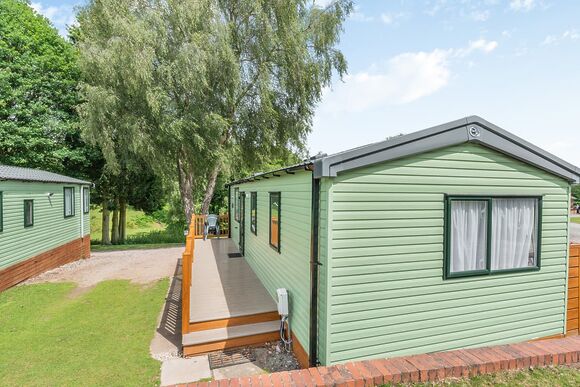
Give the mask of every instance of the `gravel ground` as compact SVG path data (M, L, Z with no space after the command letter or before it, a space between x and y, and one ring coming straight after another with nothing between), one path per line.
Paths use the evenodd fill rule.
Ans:
M265 346L254 347L250 347L246 350L252 351L254 354L256 359L253 363L262 369L271 372L287 371L300 369L299 363L292 352L284 349L280 342L271 342L264 345Z
M49 271L25 281L24 284L48 282L76 282L80 288L89 288L104 280L124 279L141 284L146 284L162 278L171 277L174 273L177 262L183 251L183 247L174 247L174 248L143 250L133 250L102 252L93 252L90 258L73 262Z

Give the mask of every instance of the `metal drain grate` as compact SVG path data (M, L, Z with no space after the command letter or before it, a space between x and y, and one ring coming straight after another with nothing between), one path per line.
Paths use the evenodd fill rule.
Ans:
M232 349L221 351L213 352L208 354L210 369L214 369L219 368L252 362L256 360L254 353L250 349Z
M228 253L228 257L231 258L238 258L242 257L242 254L238 252L234 253Z

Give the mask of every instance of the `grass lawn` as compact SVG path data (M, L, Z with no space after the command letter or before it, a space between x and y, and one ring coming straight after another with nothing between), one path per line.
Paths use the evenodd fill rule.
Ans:
M159 384L160 363L149 356L149 347L168 287L168 279L163 279L146 287L119 280L102 282L86 293L74 298L68 295L75 285L69 283L39 284L16 287L0 293L0 386L95 385L139 386Z
M91 252L108 251L128 250L141 249L153 249L173 247L179 247L185 245L182 243L153 243L149 244L137 244L115 245L99 245L95 244L91 246Z
M580 224L580 217L570 217L570 220L571 222Z
M539 387L550 386L576 386L580 385L580 369L571 367L547 367L521 371L501 372L501 373L478 376L470 379L458 379L429 384L421 383L410 385L413 386L437 386L468 387L475 386L479 387L504 386L535 386Z
M162 231L165 229L165 225L158 222L150 216L141 211L136 210L129 206L127 209L127 229L126 227L127 236L149 233L153 231ZM100 208L96 208L92 207L90 212L91 218L90 226L91 228L91 240L101 240L102 226L102 212ZM112 222L112 213L111 218L110 222Z

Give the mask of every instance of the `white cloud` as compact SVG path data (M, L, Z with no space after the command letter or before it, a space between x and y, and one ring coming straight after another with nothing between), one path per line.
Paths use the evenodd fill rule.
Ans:
M359 112L385 105L403 104L431 94L448 84L450 73L447 63L449 51L437 49L430 52L424 52L404 53L396 56L387 62L386 66L373 66L369 70L345 77L344 83L340 83L331 91L327 91L322 108L331 112Z
M482 22L486 21L490 18L491 14L492 13L488 10L474 10L476 11L472 11L470 15L473 20Z
M67 36L67 27L71 26L76 24L76 18L73 7L69 5L53 6L45 6L40 2L33 2L29 4L33 10L37 13L44 16L51 21L51 22L61 35L62 36Z
M544 40L541 43L541 45L547 45L558 44L563 41L568 40L572 40L572 41L580 39L580 34L577 29L573 29L565 31L562 34L558 35L550 35L546 36Z
M359 6L355 5L353 8L353 10L350 15L350 19L361 22L370 22L374 20L374 17L366 15L361 9Z
M464 57L470 54L475 51L480 51L487 54L491 52L496 49L498 45L497 41L489 41L485 39L479 39L475 41L470 41L467 47L455 50L455 54L460 57Z
M405 13L382 13L380 16L381 21L386 25L390 25L397 24L397 21L405 17Z
M511 0L510 4L510 8L515 11L517 12L522 11L522 12L526 12L530 11L537 6L537 2L534 0Z
M331 4L331 3L336 0L314 0L314 4L319 7L322 8L324 8Z
M406 104L430 95L445 87L450 81L452 74L450 66L452 61L465 57L476 51L488 53L494 50L497 46L497 42L481 39L470 42L465 48L455 49L435 49L429 52L409 52L400 54L392 58L382 65L374 65L365 71L346 76L343 82L336 83L332 90L326 90L320 110L332 113L348 112L349 113L365 111L383 106ZM470 60L470 66L475 64Z

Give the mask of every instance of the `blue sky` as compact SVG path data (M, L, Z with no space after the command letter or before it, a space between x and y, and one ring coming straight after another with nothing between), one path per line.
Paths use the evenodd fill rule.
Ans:
M580 17L580 2L546 0L357 0L354 12L346 23L340 46L348 61L349 73L342 81L336 79L318 108L309 142L311 153L322 151L330 153L373 142L401 133L408 133L475 113L580 167ZM33 7L49 18L61 32L66 25L74 22L73 6L83 1L75 0L63 1L41 0L33 3ZM323 7L330 0L314 0Z

